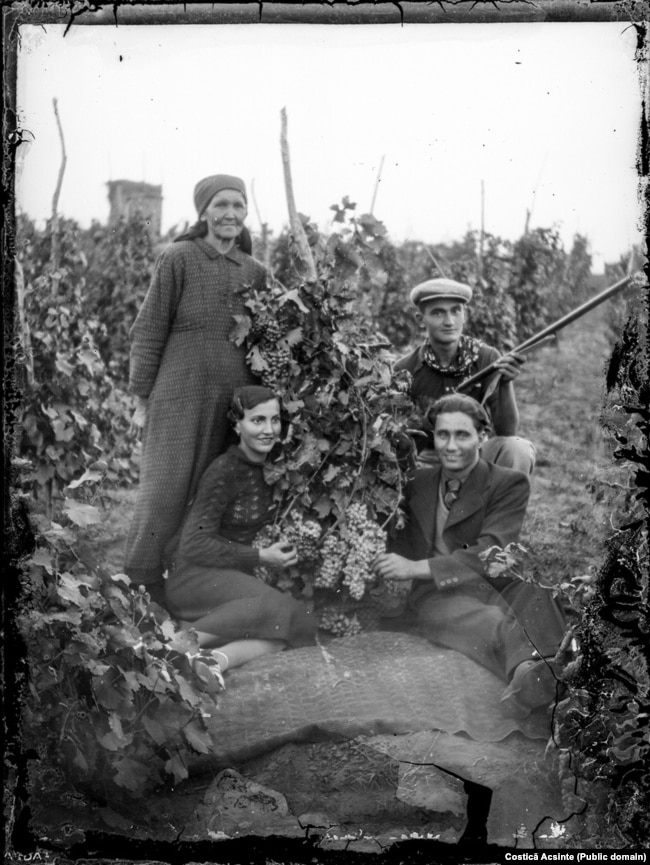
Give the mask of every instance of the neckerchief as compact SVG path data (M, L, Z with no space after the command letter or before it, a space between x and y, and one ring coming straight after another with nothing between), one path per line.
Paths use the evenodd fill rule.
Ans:
M474 363L478 360L480 347L482 343L477 339L462 334L459 339L457 350L453 362L448 366L442 366L437 359L429 342L424 343L423 362L429 367L445 376L454 377L466 377Z

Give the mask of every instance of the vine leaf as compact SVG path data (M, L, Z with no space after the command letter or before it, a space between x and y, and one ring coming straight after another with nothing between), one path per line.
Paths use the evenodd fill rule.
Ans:
M183 730L183 734L189 745L197 752L205 754L210 753L214 748L212 741L208 732L200 728L197 721L191 721Z
M29 560L29 564L42 567L49 573L53 574L53 565L51 553L45 548L40 547L36 550Z
M70 520L77 526L84 528L90 525L101 523L101 515L99 509L95 506L78 502L72 499L66 498L63 507L63 511Z
M114 779L115 783L130 790L135 793L139 792L141 788L143 775L145 774L143 764L128 757L121 757L115 761L114 765L117 769Z
M249 333L251 328L251 320L249 316L235 315L233 317L236 323L229 335L229 339L237 346L242 345Z
M173 775L175 783L179 783L187 778L189 773L187 768L182 761L178 754L174 754L165 764L165 769L168 773Z
M145 714L142 718L142 722L145 729L156 744L163 746L168 738L162 726L156 721Z
M81 477L67 485L67 489L73 490L85 483L90 483L97 482L102 480L102 472L87 469Z
M291 301L297 305L301 312L306 313L310 312L300 298L298 290L294 289L285 293L279 300L279 305L280 307Z

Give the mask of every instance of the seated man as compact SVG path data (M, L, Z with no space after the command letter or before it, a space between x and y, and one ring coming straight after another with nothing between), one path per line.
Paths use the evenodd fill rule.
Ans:
M549 591L510 577L489 578L478 554L494 545L502 548L518 539L529 496L529 480L526 474L483 461L479 454L487 438L489 420L483 407L473 398L457 393L440 398L428 411L440 464L435 467L417 469L406 490L406 525L388 549L374 562L375 573L388 580L414 580L406 613L430 642L461 652L509 683L501 697L505 711L518 717L553 700L557 684L551 663L566 629L563 612Z
M418 308L417 318L426 328L426 339L418 348L395 363L395 371L406 370L412 375L411 396L423 415L433 402L448 393L455 391L462 382L496 361L501 376L495 389L490 393L490 377L474 385L469 394L486 406L495 435L484 443L482 455L485 460L529 473L534 469L535 449L531 442L517 436L519 418L513 383L525 358L520 355L501 356L497 350L463 333L467 305L472 296L472 289L468 285L445 278L436 278L417 285L410 293L411 302ZM421 462L428 463L435 461L433 451L423 451Z

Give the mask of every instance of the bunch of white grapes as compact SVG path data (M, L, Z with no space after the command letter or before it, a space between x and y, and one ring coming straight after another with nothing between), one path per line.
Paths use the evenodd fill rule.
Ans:
M314 583L315 587L331 589L337 585L341 576L347 551L346 543L336 534L333 533L326 536L321 546L320 552L322 559L321 565L317 572Z
M316 560L320 556L319 544L321 529L318 523L313 520L307 520L298 512L293 512L282 532L282 539L296 547L299 562L308 562Z
M363 629L362 625L355 614L349 615L331 608L325 608L321 614L319 622L319 627L337 637L353 636L359 634Z
M371 568L373 562L378 554L385 551L386 543L386 536L384 531L373 521L368 518L367 509L361 504L350 504L346 511L346 528L348 536L349 548L343 570L343 584L347 587L351 597L356 600L360 599L364 594L367 583L373 583L377 580Z
M266 548L280 539L280 527L272 524L260 528L252 542L252 546L257 549ZM277 573L274 569L267 566L259 564L253 569L253 575L270 585L274 585L277 581Z
M377 578L372 569L372 564L377 555L385 551L386 541L386 534L377 524L368 517L367 507L360 503L354 503L347 507L341 531L326 536L321 548L322 563L315 580L315 586L319 588L334 588L339 581L347 588L351 598L357 600L362 598L368 585L376 583Z
M253 547L259 549L269 546L279 541L295 547L297 552L299 564L303 563L312 562L319 557L319 541L321 533L320 525L312 520L305 520L300 513L293 513L289 521L283 527L273 524L265 526L258 532L252 543ZM277 575L273 569L259 564L254 570L254 574L265 582L271 584L276 582Z

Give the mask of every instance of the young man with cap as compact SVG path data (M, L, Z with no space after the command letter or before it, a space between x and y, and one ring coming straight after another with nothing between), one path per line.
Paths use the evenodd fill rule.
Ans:
M502 706L506 714L520 717L549 704L557 693L553 658L566 631L563 609L548 590L506 575L490 576L480 555L494 545L502 548L518 540L529 497L530 483L527 474L484 461L479 455L490 423L484 408L475 400L460 393L442 397L427 412L440 462L436 466L417 470L405 489L405 526L391 541L387 552L378 556L372 567L381 579L413 581L406 611L400 622L400 629L415 629L433 643L463 653L503 680Z
M531 442L517 436L519 417L513 385L524 361L523 356L511 354L503 356L495 349L463 333L467 306L472 296L471 286L446 278L434 278L418 285L410 292L410 300L418 309L418 319L426 329L426 339L418 348L396 362L395 370L406 370L412 375L411 396L422 413L436 400L446 394L454 392L461 382L495 362L501 377L492 391L489 377L476 385L467 393L486 406L495 435L484 442L481 455L485 460L529 473L534 469L535 449ZM422 462L435 461L434 453L428 448L421 453Z

